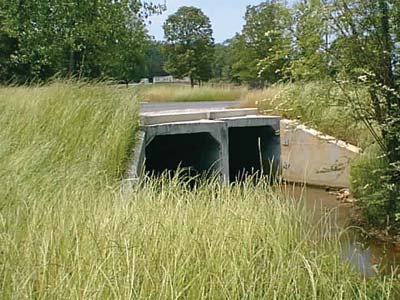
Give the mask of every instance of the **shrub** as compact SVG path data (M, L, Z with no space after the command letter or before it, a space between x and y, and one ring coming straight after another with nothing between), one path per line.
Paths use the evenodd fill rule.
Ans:
M367 148L365 152L355 160L353 162L351 166L350 176L351 178L351 188L352 192L357 199L359 199L359 203L364 218L372 225L383 227L382 226L386 225L387 218L386 214L387 196L387 191L382 183L385 171L388 167L388 163L377 145L374 144Z

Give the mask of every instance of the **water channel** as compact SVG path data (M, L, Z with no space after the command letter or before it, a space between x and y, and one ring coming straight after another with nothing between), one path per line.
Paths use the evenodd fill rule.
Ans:
M343 260L349 262L358 271L366 276L374 276L380 273L390 274L393 270L398 273L397 268L400 262L400 250L391 244L380 243L362 238L359 231L355 228L342 240L342 254ZM281 191L287 196L304 201L307 209L312 212L314 222L317 223L328 216L333 230L347 228L350 224L350 215L354 204L342 203L336 199L336 195L329 193L323 189L314 187L294 185L288 185Z

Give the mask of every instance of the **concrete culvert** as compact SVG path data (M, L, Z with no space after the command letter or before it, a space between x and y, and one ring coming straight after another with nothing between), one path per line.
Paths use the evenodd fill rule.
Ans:
M183 169L183 175L195 176L196 175L210 175L220 171L220 144L208 133L193 133L189 134L161 135L155 137L145 149L145 169L147 173L153 176L160 176L163 172L168 171L173 174L179 169Z
M249 176L254 176L257 178L264 175L275 175L276 167L274 162L279 156L279 140L276 142L275 130L269 126L260 126L258 127L235 127L229 128L229 156L230 178L231 182L243 181Z

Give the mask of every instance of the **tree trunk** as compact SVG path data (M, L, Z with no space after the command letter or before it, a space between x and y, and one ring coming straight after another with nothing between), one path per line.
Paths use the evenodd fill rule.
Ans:
M399 205L398 200L400 189L400 172L399 168L400 158L400 142L398 134L400 130L399 114L399 110L397 106L399 103L399 99L391 90L398 91L397 86L394 79L393 66L394 47L391 36L390 26L389 5L387 0L379 0L381 36L383 49L382 58L382 65L384 68L381 77L382 84L385 86L386 92L383 93L386 101L387 119L385 121L387 128L383 130L384 142L386 146L389 164L387 172L388 180L389 186L390 184L387 207L387 212L390 216L398 212Z
M73 49L71 47L70 51L69 60L69 65L68 70L69 76L72 76L74 74L75 70L75 53Z
M194 88L194 78L191 76L190 75L191 88Z

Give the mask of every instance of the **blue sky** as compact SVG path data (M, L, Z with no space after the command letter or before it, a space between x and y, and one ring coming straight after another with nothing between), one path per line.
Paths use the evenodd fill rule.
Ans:
M234 36L236 32L240 32L244 22L243 18L246 10L246 6L259 4L263 0L166 0L167 10L161 16L152 16L149 20L153 23L148 26L150 34L154 36L158 40L162 40L164 36L163 35L162 25L168 16L169 15L175 13L180 6L194 6L202 9L202 10L211 20L212 25L216 42L221 42ZM163 0L159 0L152 2L156 3L163 3ZM294 2L292 0L288 2Z

